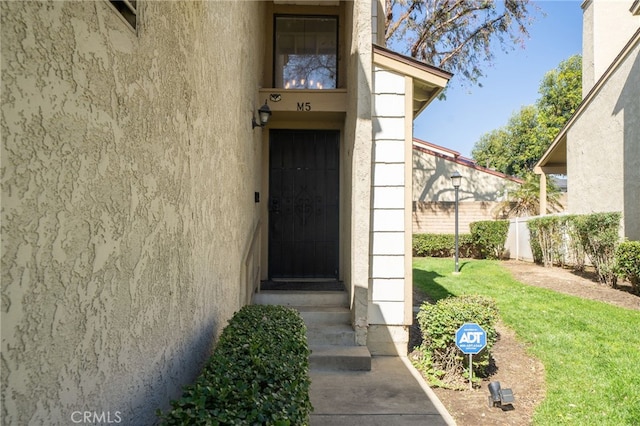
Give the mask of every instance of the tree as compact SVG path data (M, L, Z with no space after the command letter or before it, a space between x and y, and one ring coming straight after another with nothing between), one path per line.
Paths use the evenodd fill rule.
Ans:
M528 37L527 27L531 22L530 9L535 7L527 0L385 0L386 9L385 30L385 39L388 45L396 44L397 48L424 62L440 67L457 75L474 84L484 75L482 68L483 62L491 62L494 56L493 42L498 41L503 50L516 45L523 45L523 40Z
M507 200L503 201L499 207L500 213L498 216L507 217L535 216L540 214L540 180L538 176L532 173L530 173L525 176L523 184L516 190L508 194ZM560 201L561 191L550 178L547 182L547 209L553 211L560 211L563 207Z
M579 55L575 55L561 62L557 68L546 73L541 82L538 90L540 97L536 103L539 113L539 118L540 124L546 131L546 135L549 145L560 130L575 111L582 100L582 57Z
M483 135L476 143L472 151L472 156L478 163L510 175L523 177L532 170L534 165L548 148L557 134L575 111L581 100L581 57L576 55L560 63L557 68L546 73L539 87L540 97L534 105L525 106L511 116L506 125Z

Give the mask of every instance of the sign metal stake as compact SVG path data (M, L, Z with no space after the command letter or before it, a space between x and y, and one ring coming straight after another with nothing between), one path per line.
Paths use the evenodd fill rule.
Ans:
M472 370L472 354L469 354L469 378L470 390L473 390L472 379L473 375Z

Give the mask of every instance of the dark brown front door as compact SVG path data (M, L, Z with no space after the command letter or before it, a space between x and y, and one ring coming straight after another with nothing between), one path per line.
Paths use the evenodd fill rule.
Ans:
M271 279L287 278L298 279L320 278L327 279L338 279L339 191L339 131L287 130L270 130L269 221L269 274Z

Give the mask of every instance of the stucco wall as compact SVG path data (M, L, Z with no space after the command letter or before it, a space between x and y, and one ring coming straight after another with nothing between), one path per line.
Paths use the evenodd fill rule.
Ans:
M624 62L614 73L568 131L567 143L568 204L571 213L583 213L616 211L623 212L623 234L631 239L640 239L640 43L633 50Z
M583 3L583 81L582 92L584 97L589 92L595 83L600 78L640 25L640 16L634 16L630 11L633 0L589 0Z
M345 245L348 251L347 262L344 273L345 284L350 288L352 323L356 332L357 345L365 345L368 324L367 313L370 235L371 165L372 152L371 143L371 92L372 88L371 75L371 5L369 1L357 0L352 2L346 2L346 41L348 54L347 63L348 106L345 121L342 156L343 166L344 198L343 212L344 224L340 226L346 231Z
M509 192L516 190L519 184L504 177L457 163L414 148L413 153L413 209L412 216L414 233L455 233L455 190L452 185L450 177L456 170L463 176L459 190L459 232L464 233L470 232L469 223L484 220L494 220L499 212L499 205L506 199Z
M239 306L242 253L258 215L253 193L259 189L259 129L251 130L251 115L257 105L258 74L262 66L262 2L159 2L141 2L138 36L125 25L106 1L87 2L1 2L2 48L2 418L4 424L69 424L73 411L105 412L127 424L149 424L155 420L154 409L167 407L169 399L179 395L181 386L195 378L225 322Z
M415 149L413 153L413 200L424 202L451 202L455 200L455 191L452 185L450 177L456 170L463 176L459 190L459 202L496 202L503 201L510 190L517 188L519 184L503 177L470 167Z

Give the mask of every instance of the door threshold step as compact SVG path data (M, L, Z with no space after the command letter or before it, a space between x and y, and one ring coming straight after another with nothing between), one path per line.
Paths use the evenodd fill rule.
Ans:
M267 281L263 281L259 284L262 291L316 291L320 292L331 291L345 291L344 283L340 281L334 280L306 281L308 280L289 280L285 281L277 280L271 280Z

